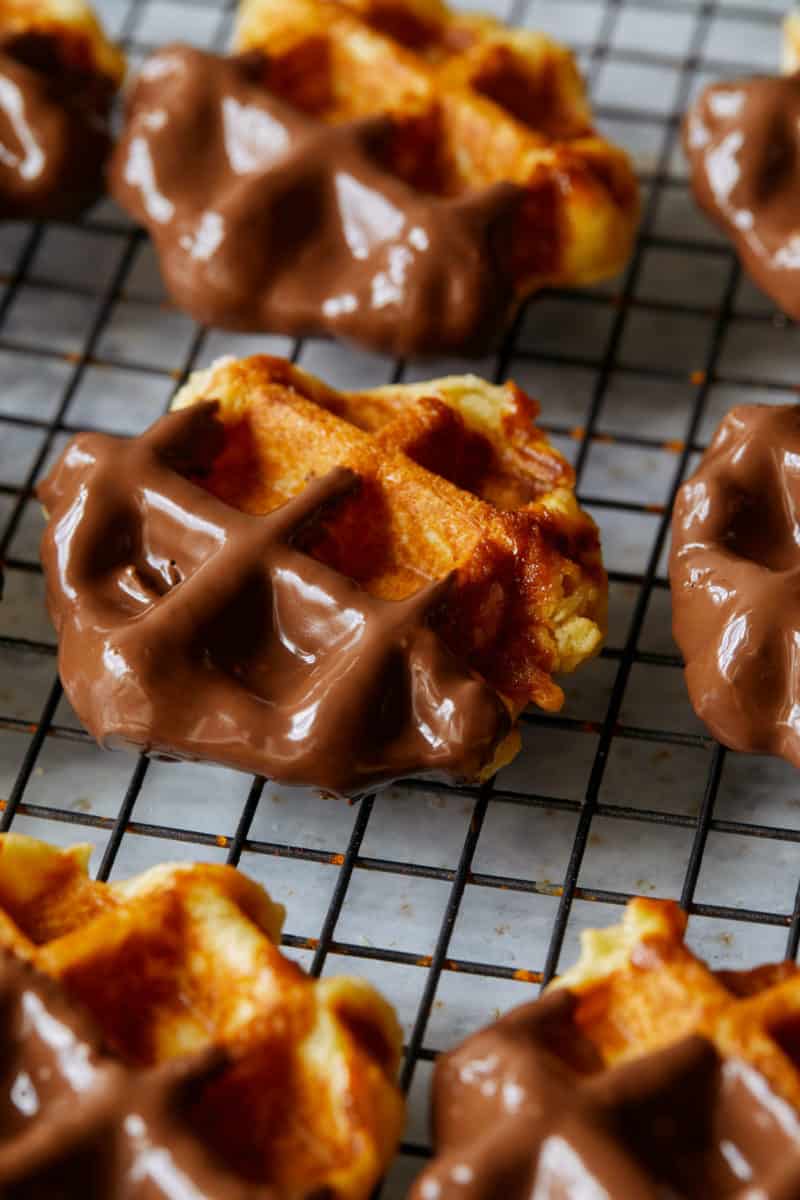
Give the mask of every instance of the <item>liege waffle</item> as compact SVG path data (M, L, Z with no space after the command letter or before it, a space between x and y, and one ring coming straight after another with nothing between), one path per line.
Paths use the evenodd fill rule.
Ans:
M505 182L521 186L525 196L507 233L518 300L547 285L587 284L620 271L630 252L638 214L638 189L627 155L595 133L583 85L571 53L541 34L507 28L488 17L459 15L435 0L242 0L234 42L237 50L263 52L267 57L266 82L270 90L311 116L333 124L387 113L394 126L387 159L390 170L424 193L451 197Z
M532 423L537 409L513 384L495 388L471 377L348 395L337 393L285 361L262 356L222 362L194 376L176 398L173 412L134 440L89 433L75 436L37 491L50 517L41 545L48 604L58 634L60 676L75 711L102 745L215 762L337 794L357 795L409 773L484 780L512 758L520 744L513 720L529 700L557 709L564 698L551 673L570 670L598 649L604 632L607 588L596 527L576 504L571 470Z
M746 972L713 972L684 945L686 917L674 903L634 899L619 926L584 934L581 962L555 982L541 1000L514 1011L443 1057L436 1070L434 1117L438 1154L413 1191L414 1200L467 1200L498 1195L517 1200L536 1195L574 1198L599 1194L612 1200L654 1200L665 1195L700 1200L790 1200L800 1194L800 1077L797 1034L800 1011L800 971L790 962Z
M191 1116L161 1153L174 1153L180 1164L206 1153L213 1156L218 1190L207 1192L164 1188L164 1196L254 1197L293 1200L314 1196L367 1197L393 1153L401 1126L403 1105L394 1081L402 1039L392 1008L363 980L342 978L310 979L277 949L284 912L258 885L231 868L212 865L163 865L130 880L109 885L88 879L88 846L64 851L13 833L0 838L0 945L59 983L69 1000L89 1012L111 1053L128 1068L142 1068L162 1093L188 1081L192 1088ZM0 1134L0 1175L7 1160Z
M6 1200L180 1200L276 1200L275 1190L236 1176L203 1141L194 1121L208 1103L208 1095L232 1062L224 1051L188 1056L152 1068L129 1066L107 1052L100 1035L81 1005L69 999L58 984L6 949L0 952L0 1044L4 1069L0 1083L0 1192Z
M351 393L337 392L286 361L260 356L224 361L194 375L173 401L175 410L213 398L226 428L226 445L203 485L237 508L261 514L300 492L309 478L345 466L363 481L359 493L341 509L313 551L377 595L392 599L403 598L427 582L455 573L453 584L434 621L449 646L518 710L530 701L550 711L563 704L563 691L551 676L573 670L599 649L606 628L607 586L595 523L576 504L573 470L534 425L539 407L513 383L495 387L471 375Z
M637 185L626 155L597 136L592 127L583 87L571 55L542 36L505 30L487 18L460 18L435 5L342 4L320 0L259 0L241 8L234 56L222 57L180 45L165 47L145 62L128 97L125 125L110 167L110 190L119 203L149 230L171 298L200 322L238 330L271 330L297 336L325 332L398 356L457 353L479 355L494 344L526 296L549 284L587 283L619 271L630 251L638 210Z
M119 48L109 41L91 7L82 0L0 0L0 45L19 48L24 40L31 44L34 39L46 39L60 67L72 76L93 75L104 81L108 92L113 92L121 85L125 72L125 58Z
M0 220L73 220L98 200L105 187L105 167L112 143L110 120L113 99L124 73L124 56L109 42L91 8L82 0L0 0Z

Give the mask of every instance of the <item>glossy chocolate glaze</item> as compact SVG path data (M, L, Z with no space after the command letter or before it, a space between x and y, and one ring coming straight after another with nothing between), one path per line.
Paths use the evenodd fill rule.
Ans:
M742 406L728 413L694 475L681 489L674 508L670 565L674 636L684 656L689 694L696 712L720 741L734 749L779 754L800 767L800 407Z
M76 436L38 492L51 517L41 545L49 608L59 636L59 668L66 693L81 719L105 746L125 745L176 757L209 760L337 793L360 793L375 784L413 772L446 772L471 778L486 764L511 725L508 713L494 691L471 674L447 648L426 621L450 582L441 581L400 602L380 599L294 546L306 529L358 483L343 468L309 484L299 496L265 517L238 512L190 481L208 470L225 437L212 402L173 414L133 441L97 435Z
M0 1194L7 1200L275 1200L274 1193L240 1178L216 1161L193 1125L193 1114L227 1062L222 1054L196 1057L145 1070L129 1068L105 1055L91 1022L57 985L6 953L0 953L0 1011L2 1015L2 1055L0 1071Z
M104 165L111 146L108 119L113 90L110 84L93 74L67 71L60 65L48 38L28 36L0 43L0 219L67 219L76 217L102 194Z
M721 1059L711 1042L694 1035L667 1049L612 1068L604 1068L597 1051L572 1020L575 999L562 990L516 1010L439 1059L434 1080L435 1158L412 1189L411 1200L529 1200L538 1196L550 1200L667 1200L728 1200L795 1200L800 1193L800 1120L790 1106L772 1092L766 1080L743 1061Z
M786 77L755 77L708 86L688 113L685 124L684 144L691 168L694 194L705 211L733 239L743 262L756 283L790 316L800 318L800 109L800 74Z
M451 350L481 353L507 321L514 290L502 263L501 228L524 194L515 185L496 185L462 198L439 198L415 192L381 166L381 152L390 129L386 117L331 127L294 110L263 87L264 60L257 56L224 58L175 45L147 60L130 96L125 129L112 161L109 184L118 202L147 227L157 247L165 280L176 303L200 321L237 330L270 330L299 334L322 330L400 355Z

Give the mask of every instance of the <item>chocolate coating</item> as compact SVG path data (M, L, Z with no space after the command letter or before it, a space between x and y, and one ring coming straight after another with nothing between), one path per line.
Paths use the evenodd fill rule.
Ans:
M59 63L48 37L31 35L0 44L0 219L69 219L77 216L98 199L104 189L104 167L111 145L108 118L113 91L110 83L93 74L66 71Z
M780 755L800 767L800 670L797 659L800 642L800 407L741 406L727 414L693 477L682 486L674 508L670 568L673 604L673 633L685 659L687 684L694 709L719 741L734 749Z
M0 998L2 1058L0 1072L0 1192L5 1200L244 1200L276 1200L273 1192L234 1175L207 1147L208 1141L193 1125L195 1111L226 1065L225 1054L197 1056L147 1070L130 1068L107 1056L89 1018L51 981L7 953L0 953Z
M175 757L209 760L337 793L355 793L413 771L475 776L510 728L510 715L494 691L468 671L428 625L427 618L450 583L446 578L399 602L380 599L293 545L306 529L358 483L351 473L341 469L310 483L300 495L264 517L238 512L191 481L207 472L224 442L213 402L169 415L133 441L97 435L76 436L38 492L51 517L41 545L49 608L59 636L59 666L66 693L85 725L107 746L126 745Z
M659 1200L668 1196L688 1200L792 1200L800 1194L800 1120L760 1074L740 1060L721 1059L711 1041L693 1035L668 1048L611 1068L604 1068L595 1048L572 1021L575 998L563 990L521 1007L438 1060L434 1083L434 1130L437 1156L412 1189L411 1200L529 1200L538 1196L556 1199Z
M702 208L733 239L744 265L756 283L789 315L800 320L800 226L797 219L800 202L800 74L786 77L756 77L708 86L687 114L684 131L684 145L690 164L694 194Z
M381 152L390 128L385 117L334 126L311 119L269 93L259 80L264 73L260 56L225 58L174 45L147 60L129 98L126 126L111 163L109 184L117 201L147 227L155 243L168 289L177 304L201 322L238 330L271 330L297 335L322 330L400 355L453 350L481 353L506 322L515 297L500 243L501 227L525 194L516 185L498 184L465 197L441 198L417 193L382 167Z

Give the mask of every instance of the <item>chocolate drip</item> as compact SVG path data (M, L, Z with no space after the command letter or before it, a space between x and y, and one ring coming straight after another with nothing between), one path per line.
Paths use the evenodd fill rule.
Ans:
M212 402L171 415L134 441L96 435L75 437L38 493L52 516L41 546L50 611L59 634L59 666L66 693L82 720L103 744L132 746L173 757L209 760L338 793L354 793L411 772L445 772L475 776L510 728L509 714L496 694L457 660L426 622L450 581L437 582L403 601L381 600L292 544L310 523L358 483L350 471L336 470L266 517L232 509L185 476L203 477L222 445L223 431Z
M5 1200L188 1200L276 1200L273 1192L239 1178L214 1158L201 1134L193 1128L194 1114L228 1062L223 1052L187 1058L147 1070L129 1068L106 1055L88 1017L72 1004L58 986L8 954L0 953L0 1013L2 1017L0 1072L0 1192Z
M800 629L800 407L741 406L728 413L694 475L682 488L675 505L670 573L673 601L673 632L685 659L687 684L694 709L718 739L734 749L779 754L800 767L800 665L798 661Z
M116 199L148 229L156 245L167 285L176 303L202 322L239 330L272 330L298 334L323 330L401 355L459 349L480 354L503 326L513 303L513 285L503 263L510 248L500 249L499 231L524 196L521 188L501 183L462 198L440 198L418 193L384 169L380 155L391 126L387 117L330 127L293 109L263 87L264 60L252 55L227 59L176 45L158 53L145 63L129 101L125 130L112 161L109 180Z
M691 166L694 194L705 211L733 239L743 262L756 283L789 315L800 320L800 223L797 216L800 193L800 74L782 78L763 76L712 85L703 92L687 116L683 142Z
M112 88L96 76L62 70L47 37L28 37L0 43L0 219L67 219L76 217L102 194L104 165L111 145L108 122Z
M434 1125L436 1157L412 1190L412 1200L527 1200L534 1195L569 1200L600 1196L613 1200L661 1200L667 1196L689 1200L790 1200L800 1194L800 1119L758 1072L740 1060L722 1060L710 1040L693 1035L670 1047L612 1068L604 1068L598 1052L573 1021L575 998L563 990L521 1008L472 1037L437 1062L434 1086Z

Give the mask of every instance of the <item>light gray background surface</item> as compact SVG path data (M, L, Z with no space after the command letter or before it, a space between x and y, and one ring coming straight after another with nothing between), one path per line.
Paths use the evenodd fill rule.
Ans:
M254 815L245 808L252 782L247 776L210 767L152 764L142 778L134 758L95 749L62 698L40 746L35 733L54 695L53 639L36 562L42 518L28 490L75 430L85 426L126 433L138 432L163 410L179 377L223 353L298 352L299 362L337 386L369 386L391 378L394 362L320 341L238 336L200 329L166 303L150 247L111 204L104 204L80 226L0 226L0 539L7 538L6 598L0 607L0 795L6 802L31 770L13 828L63 844L87 839L115 878L171 858L225 861L245 812L242 866L288 906L287 951L309 965L323 935L322 970L364 974L396 1003L408 1038L422 1053L413 1073L406 1149L387 1181L386 1196L401 1197L426 1142L427 1091L433 1054L501 1011L536 994L555 921L567 920L561 962L573 961L580 929L616 919L628 893L692 898L691 941L712 962L736 966L784 955L792 926L800 868L800 780L783 762L718 754L690 710L670 633L669 600L664 584L665 506L678 479L732 403L792 401L800 378L800 335L735 270L732 254L691 203L678 142L678 113L704 81L742 71L773 68L779 53L780 0L623 0L503 0L497 12L566 40L579 52L604 131L630 148L642 177L645 205L642 238L626 275L587 293L544 296L530 305L505 370L542 401L544 425L568 456L581 459L580 494L602 527L612 583L612 622L607 652L568 683L568 703L560 718L526 723L524 754L500 776L485 807L472 792L398 786L365 810L267 784ZM217 0L102 0L101 9L112 33L125 37L134 65L148 49L175 38L222 47L230 30L231 9ZM474 367L445 361L404 370L406 380ZM713 811L697 824L713 770L721 773ZM478 365L490 377L504 368L491 358Z

